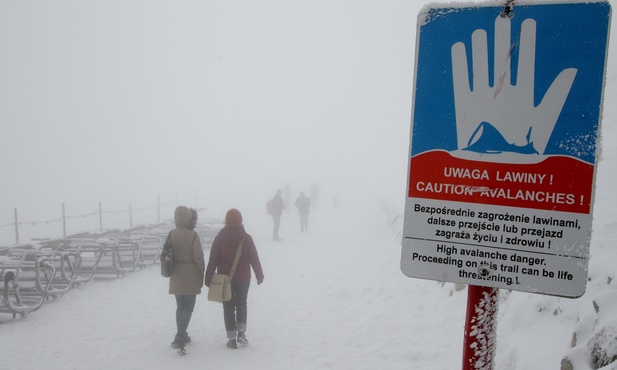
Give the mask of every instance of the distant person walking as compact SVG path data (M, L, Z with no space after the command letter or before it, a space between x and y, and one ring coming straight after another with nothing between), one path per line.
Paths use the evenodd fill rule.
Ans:
M169 294L174 294L176 301L176 319L177 331L171 346L174 348L184 350L184 345L192 340L187 331L196 301L196 295L200 294L204 281L205 260L200 239L194 229L197 222L197 212L184 206L180 206L175 209L174 218L176 228L170 234L173 257L173 266L169 282Z
M337 193L337 195L336 193L332 199L332 205L334 209L336 209L339 201L339 193Z
M286 208L285 203L282 198L282 190L278 189L275 195L272 199L267 202L267 209L268 213L272 216L273 220L273 241L280 241L279 232L281 217L283 210Z
M300 227L302 233L308 231L308 216L310 209L311 202L310 198L306 196L304 192L300 192L300 196L296 199L295 204L298 209L300 217Z
M228 340L227 347L234 349L240 344L248 344L245 333L247 326L247 299L251 277L251 266L255 274L258 286L263 282L264 277L258 254L252 237L246 232L242 223L242 214L236 209L230 209L227 213L225 219L225 225L214 239L205 276L205 284L209 286L214 273L229 274L235 259L236 254L242 243L242 248L235 272L231 281L232 295L231 300L223 302L224 320Z

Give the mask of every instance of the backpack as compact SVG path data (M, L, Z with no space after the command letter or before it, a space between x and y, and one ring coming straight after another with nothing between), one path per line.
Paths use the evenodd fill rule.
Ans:
M173 253L171 245L171 231L170 231L164 243L162 251L160 255L161 269L161 275L164 277L170 277L173 267Z
M266 210L269 215L273 214L274 208L274 203L272 199L266 203Z

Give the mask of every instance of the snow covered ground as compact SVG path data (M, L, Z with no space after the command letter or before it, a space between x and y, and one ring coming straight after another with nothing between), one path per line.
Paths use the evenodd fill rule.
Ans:
M245 218L246 230L255 237L266 278L262 286L252 285L249 296L249 346L235 351L227 349L222 316L222 305L207 301L204 294L200 295L189 329L192 340L186 357L179 357L169 346L175 332L173 296L167 294L167 280L159 275L158 265L117 280L97 280L45 305L25 318L1 323L2 369L30 369L44 367L70 369L163 369L176 367L195 368L314 369L402 369L415 368L453 369L460 363L465 293L453 294L452 289L435 282L408 279L400 271L400 240L392 235L384 215L371 208L316 210L311 216L309 233L300 233L296 213L285 214L283 220L282 242L270 242L270 222L264 214L259 219Z

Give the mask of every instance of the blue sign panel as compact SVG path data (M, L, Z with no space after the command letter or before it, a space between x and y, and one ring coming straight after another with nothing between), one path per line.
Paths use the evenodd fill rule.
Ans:
M419 15L409 171L401 268L407 276L571 297L581 296L585 290L590 240L598 137L600 123L611 9L607 1L580 2L517 2L510 14L504 14L504 6L456 7L452 5L435 5L427 8Z
M488 59L488 85L495 86L495 63L510 63L510 83L516 86L519 68L521 32L524 20L535 20L535 64L533 93L533 106L537 107L550 87L561 72L570 68L577 68L576 77L568 95L568 100L575 103L564 105L552 135L543 154L560 154L574 156L590 163L595 163L596 134L599 122L599 107L601 103L608 33L610 6L608 2L515 6L512 18L506 19L499 17L504 7L448 8L430 9L424 17L419 36L414 111L412 156L429 150L442 149L449 151L459 149L456 133L455 99L453 86L452 47L459 42L464 44L470 75L473 62L472 35L477 30L485 30ZM511 51L510 59L494 61L496 26L509 23L511 35L507 46ZM595 124L579 125L582 118Z

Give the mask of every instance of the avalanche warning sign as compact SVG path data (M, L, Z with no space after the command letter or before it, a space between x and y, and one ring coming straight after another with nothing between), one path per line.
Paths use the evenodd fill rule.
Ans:
M585 290L590 243L597 144L600 123L611 9L608 1L577 3L518 3L513 14L503 14L504 7L481 5L463 8L444 5L434 5L419 14L410 154L401 262L402 273L412 277L571 297L581 296Z

